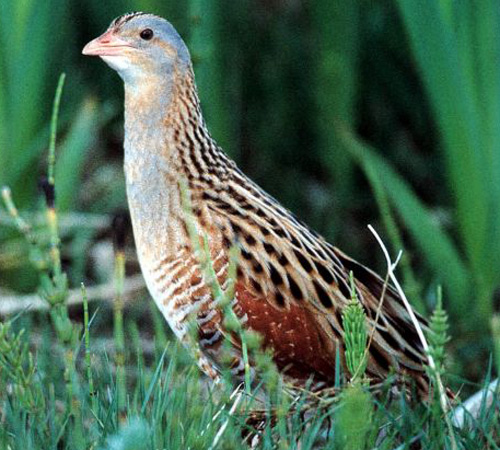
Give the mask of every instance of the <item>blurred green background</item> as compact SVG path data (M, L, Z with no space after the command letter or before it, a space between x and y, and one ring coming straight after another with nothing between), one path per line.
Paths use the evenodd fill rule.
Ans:
M0 2L0 185L9 185L23 215L41 209L36 181L45 172L50 112L59 73L68 73L62 100L56 174L57 208L68 221L79 211L76 223L63 229L63 256L72 286L96 283L106 277L92 256L100 243L108 241L109 233L102 227L91 225L126 207L122 166L122 82L100 59L81 56L82 45L103 32L114 17L128 11L141 10L160 14L172 22L191 48L203 108L211 133L247 174L333 243L357 259L384 274L383 255L365 225L373 223L393 253L405 250L398 272L413 303L424 313L434 306L436 286L441 283L453 327L452 355L457 368L468 366L467 376L477 377L485 369L490 348L490 324L500 283L500 9L496 0L420 0L369 1L295 0L183 0L89 0L82 2L63 0L4 0ZM0 208L0 295L35 291L37 275L28 262L28 249L4 210Z

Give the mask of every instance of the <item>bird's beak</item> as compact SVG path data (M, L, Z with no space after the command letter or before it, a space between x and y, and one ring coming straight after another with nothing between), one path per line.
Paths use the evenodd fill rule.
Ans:
M97 38L86 44L82 51L82 55L93 56L118 56L123 55L123 51L128 48L132 48L134 47L124 40L114 35L113 31L109 30Z

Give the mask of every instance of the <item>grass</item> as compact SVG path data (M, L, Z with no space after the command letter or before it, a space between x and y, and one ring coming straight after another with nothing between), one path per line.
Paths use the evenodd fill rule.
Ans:
M420 207L408 207L408 203L415 205L419 201L409 189L394 189L400 181L391 176L388 181L382 176L382 183L390 193L392 205L408 225L419 248L436 269L438 259L444 260L450 269L440 275L453 300L454 310L464 326L478 331L489 323L493 308L493 294L500 281L498 269L500 218L498 203L500 188L500 128L498 120L500 116L500 16L496 3L488 0L478 2L466 1L460 3L427 1L423 4L409 0L402 0L397 2L408 37L411 49L422 79L440 137L440 145L446 164L446 181L453 196L454 211L459 239L459 243L452 243L444 231L432 226L425 226L432 218ZM464 319L471 308L470 297L475 297L473 309L474 322ZM364 165L373 165L371 157L358 154ZM439 235L439 243L432 248L428 243L435 242L436 231ZM417 210L426 217L416 218ZM464 277L466 271L472 276Z
M24 209L33 201L41 151L49 134L46 109L58 68L68 65L71 83L63 113L58 175L58 207L61 212L79 209L99 212L125 206L119 163L97 149L110 147L105 139L116 138L112 120L120 109L99 102L94 95L79 96L80 85L103 90L106 100L115 96L119 84L110 82L113 75L93 61L84 68L83 59L56 58L56 50L65 45L68 55L79 55L79 32L100 33L113 17L128 10L150 10L170 18L191 47L204 110L210 128L228 151L238 157L248 171L295 211L305 211L310 223L351 253L365 254L364 235L350 238L351 223L364 224L373 218L373 199L363 194L365 186L358 179L355 168L362 167L373 189L394 251L406 246L403 281L421 311L433 303L424 295L430 282L442 284L456 331L472 331L483 340L493 311L493 295L500 282L498 271L500 216L498 205L500 163L498 154L500 103L498 66L500 22L493 0L465 1L459 4L444 2L420 9L414 1L397 1L391 6L351 4L346 9L318 0L305 9L262 10L244 1L237 10L224 0L219 0L208 6L194 0L183 5L155 0L133 0L91 1L74 14L58 0L42 5L32 1L20 2L2 2L1 62L0 113L0 184L12 186L18 205ZM420 152L413 128L420 127L425 133L437 129L430 162ZM365 109L382 109L368 89L377 89L387 110L397 109L386 125L377 121L382 114L367 118ZM396 145L362 131L374 125L380 134L412 136ZM345 132L381 157L375 164L369 152L357 152L343 138ZM413 166L410 187L399 191L405 157ZM430 178L433 185L431 204L413 184ZM69 276L78 285L84 263L81 258ZM367 66L367 52L377 54L378 66ZM377 180L372 175L380 170L392 172L392 177ZM6 280L19 290L15 280L27 275L22 270ZM435 211L442 209L452 218L449 227ZM93 237L78 230L78 239L88 245ZM413 274L412 254L424 279ZM399 115L408 115L409 129L397 121ZM14 239L8 231L1 229L1 242ZM62 24L56 37L51 33L50 23ZM469 319L470 298L474 298L474 321ZM370 85L370 79L381 79L390 86ZM91 72L92 78L83 83L79 74ZM72 189L84 180L89 183L81 191ZM399 219L409 235L397 229ZM403 58L406 64L403 71L396 65ZM366 218L361 211L369 209L372 214ZM386 56L394 48L395 58ZM98 131L106 129L104 140Z
M364 374L366 366L365 355L368 338L364 325L365 318L355 296L343 315L349 374L342 374L338 359L335 391L321 394L293 389L281 380L268 354L258 349L258 340L243 330L229 305L232 297L232 283L224 292L215 277L206 244L200 245L194 219L188 225L200 265L215 298L225 312L225 326L240 336L244 358L254 360L259 377L252 382L247 368L245 387L237 386L223 370L220 384L207 383L196 366L193 357L175 342L165 338L164 322L153 312L154 329L148 340L155 342L154 349L145 354L143 337L135 324L124 318L123 290L125 274L123 219L116 219L115 274L116 295L113 306L113 336L103 348L101 338L94 334L94 324L104 312L99 308L89 312L86 288L82 285L83 324L71 318L67 304L68 288L61 262L57 212L54 206L55 140L58 108L63 82L62 77L55 100L49 153L49 177L45 188L47 225L44 236L32 236L32 226L19 216L8 191L4 189L5 204L19 227L45 263L36 266L40 274L41 296L50 308L46 315L23 311L0 325L0 446L9 449L85 448L114 449L243 449L252 446L263 449L392 449L418 440L425 449L459 449L499 448L500 426L497 393L492 404L484 403L478 416L470 418L468 427L453 427L447 409L441 403L440 388L424 403L408 403L405 395L395 398L390 394L391 378L375 392L370 389ZM447 341L447 319L440 302L431 322L431 377L438 387L447 374L444 365L444 346ZM235 251L229 272L234 278L237 256ZM190 218L189 198L184 194L184 209ZM125 340L125 329L129 330L130 339Z
M0 207L0 295L15 296L42 286L46 312L24 311L2 321L0 332L0 448L210 448L246 448L242 441L251 405L276 414L275 427L266 426L259 448L326 448L391 448L417 439L423 448L499 448L498 410L484 405L468 428L449 430L437 398L424 406L373 395L362 386L350 389L338 373L336 401L292 395L280 388L268 359L262 355L266 383L241 395L225 380L219 387L209 387L186 352L177 346L151 302L140 298L122 305L123 273L138 268L129 251L112 256L106 222L115 210L125 205L121 162L118 101L103 104L94 93L107 99L116 97L120 87L108 70L76 59L82 44L103 30L114 16L130 10L152 10L172 20L191 47L209 127L250 175L342 248L358 256L370 254L365 224L373 220L377 207L393 254L406 247L400 266L405 289L414 306L424 312L436 303L436 286L442 283L451 336L439 374L466 395L486 384L500 365L499 319L493 305L499 279L500 238L500 125L500 14L493 0L450 2L399 0L392 2L353 3L344 9L319 0L306 4L233 2L219 0L210 7L196 0L184 4L154 0L92 0L74 10L61 0L0 2L0 185L9 185L20 211L16 222ZM55 176L55 209L34 195L38 175L48 164L40 156L50 137L49 100L61 69L68 69L68 85L62 98ZM97 282L108 282L117 271L114 308L104 303L67 307L67 295L78 293L83 280L90 294ZM368 191L356 168L360 167L374 195ZM267 404L253 397L263 391L268 393ZM442 357L443 340L438 340L437 359ZM27 240L15 229L24 223ZM94 256L99 243L106 255ZM372 266L376 257L362 260ZM488 367L489 352L495 355Z
M267 402L245 395L235 410L234 385L224 382L217 386L208 385L189 355L173 341L164 346L157 345L145 354L143 340L129 333L125 352L121 354L119 339L107 340L105 347L94 326L107 307L103 304L85 320L85 333L75 324L80 337L76 343L61 344L42 315L23 313L0 326L0 409L1 413L0 444L2 448L27 449L65 448L70 449L95 448L110 449L248 448L241 438L252 430L248 422L256 417L255 408L262 416L271 415L275 418L272 428L268 423L264 428L258 449L303 448L369 449L374 448L391 449L417 438L425 449L460 448L469 449L498 448L499 424L497 407L485 407L467 430L454 430L458 446L451 446L437 398L428 404L409 404L402 398L390 401L387 395L372 396L361 384L342 386L335 399L311 401L312 394L290 395L280 382L260 385L253 392L254 396L267 392ZM120 354L124 359L127 381L124 407L120 374L120 364L117 358ZM161 341L161 337L155 333L148 337L149 342ZM41 327L34 324L36 318L46 324Z

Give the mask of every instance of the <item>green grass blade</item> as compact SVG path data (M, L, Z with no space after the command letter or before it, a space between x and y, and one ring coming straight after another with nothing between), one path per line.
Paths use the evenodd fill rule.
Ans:
M450 189L454 195L459 228L467 255L477 279L481 276L490 248L488 239L490 224L489 188L485 174L488 170L484 149L480 123L480 112L475 101L476 88L471 80L473 71L462 57L454 31L455 24L450 21L449 7L432 0L417 2L410 0L399 0L398 4L408 33L415 58L419 66L441 136L444 150L447 160Z
M230 149L233 141L231 130L232 117L226 102L227 97L224 87L229 80L223 79L227 72L223 67L223 62L221 57L223 41L221 37L221 29L223 25L220 21L221 13L221 1L207 2L203 0L189 0L190 30L189 46L192 58L202 106L209 127L215 139L220 143L223 148Z
M166 348L163 353L158 363L154 374L144 398L141 409L141 414L144 414L149 400L157 384L162 371L166 354L168 349Z
M500 273L497 269L500 265L500 134L500 9L496 0L484 0L479 2L471 2L471 10L474 21L475 39L471 46L475 52L477 80L476 85L479 92L479 105L481 109L484 155L489 170L484 175L488 177L489 203L489 210L491 214L491 225L488 236L490 261L484 263L484 271L486 276L491 277L487 281L494 286L500 284Z
M54 171L56 158L55 157L56 140L57 132L57 128L59 113L60 103L64 85L66 74L62 73L59 78L54 100L52 114L50 130L50 137L48 155L48 181L52 186L55 184Z
M388 194L385 189L383 183L373 165L365 164L363 167L367 178L369 182L379 209L382 222L392 245L393 254L398 254L398 252L405 249L402 236L397 224L395 216L389 200ZM412 298L412 303L418 311L423 312L425 309L421 294L423 287L419 284L411 266L409 251L404 251L399 264L403 276L405 292L407 293L408 297Z
M43 2L29 1L12 2L0 1L0 72L2 81L0 85L0 118L3 122L0 126L0 181L11 186L22 204L27 198L27 193L33 189L37 179L27 178L17 170L17 156L26 152L33 140L39 133L45 120L48 95L52 95L52 85L56 79L54 75L58 65L53 57L64 40L64 27L59 28L56 40L53 30L53 23L66 23L65 16L67 9L63 0L48 0ZM30 166L34 167L39 154L35 152L29 154Z
M332 2L327 0L314 2L312 6L312 17L314 21L315 39L317 43L314 61L316 62L315 77L313 88L317 112L316 124L318 136L318 148L319 154L329 169L335 184L336 200L334 204L338 209L334 216L341 216L344 208L348 207L353 187L352 160L339 141L334 124L339 121L353 129L356 125L356 106L359 77L358 64L360 49L360 38L359 29L361 4L357 1L347 2Z
M56 199L58 209L62 211L66 211L70 209L75 209L75 202L78 192L75 188L79 183L87 153L91 148L97 134L99 119L103 115L100 114L95 100L91 98L85 101L79 111L70 129L58 151L58 161L56 167L56 183L57 195Z
M372 149L367 145L344 133L344 141L346 146L367 173L376 172L392 205L403 220L416 244L425 257L429 265L443 281L444 286L448 289L448 297L454 302L456 314L462 317L468 310L468 303L471 287L466 269L456 248L446 233L432 219L430 212L422 203L403 179Z

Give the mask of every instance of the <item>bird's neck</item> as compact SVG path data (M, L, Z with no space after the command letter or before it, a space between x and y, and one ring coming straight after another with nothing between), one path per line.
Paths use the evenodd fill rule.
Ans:
M132 166L137 164L150 165L177 176L182 175L188 176L187 169L196 172L195 168L200 164L205 168L202 152L210 151L209 147L215 145L208 132L201 111L192 68L174 72L172 76L151 78L140 86L129 87L125 84L125 167L133 172Z
M125 171L128 200L139 257L147 266L168 256L164 252L172 251L177 243L185 241L185 233L182 221L183 212L180 197L180 182L185 179L199 178L210 169L210 160L217 149L207 131L201 113L192 70L189 70L182 75L178 73L166 79L152 80L139 88L125 88Z

